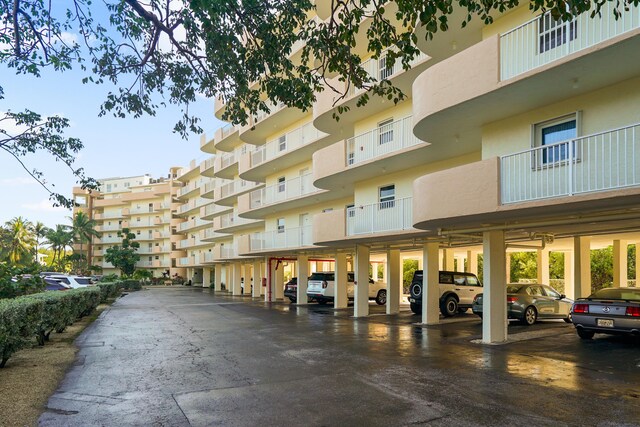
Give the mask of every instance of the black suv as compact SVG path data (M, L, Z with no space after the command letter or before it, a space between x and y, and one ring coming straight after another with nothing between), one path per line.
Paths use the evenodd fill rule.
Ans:
M475 296L483 291L482 285L478 278L474 274L470 273L446 271L439 271L439 288L440 292L439 305L441 313L445 317L449 317L459 313L466 312L472 305L473 300ZM412 311L417 314L421 314L422 310L422 300L423 270L415 270L410 287L410 296L409 300Z

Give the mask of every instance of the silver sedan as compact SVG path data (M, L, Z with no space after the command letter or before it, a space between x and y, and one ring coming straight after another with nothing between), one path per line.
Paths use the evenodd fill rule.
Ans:
M595 333L616 334L626 334L640 336L640 288L622 288L607 288L597 291L585 299L580 299L575 302L572 308L572 321L580 338L585 339L592 339Z
M562 319L569 324L570 320L570 312L573 301L566 297L547 285L535 284L511 284L507 286L507 312L508 318L520 320L522 324L532 325L539 319ZM472 305L473 313L482 317L483 308L482 305L482 294L478 294L475 298Z

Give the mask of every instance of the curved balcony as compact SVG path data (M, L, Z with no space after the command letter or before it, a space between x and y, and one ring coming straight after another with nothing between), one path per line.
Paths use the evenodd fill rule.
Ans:
M154 246L153 249L153 253L155 254L166 253L170 253L171 251L171 246L169 245L161 245L157 246Z
M264 223L264 220L258 220L243 218L239 217L236 213L231 212L218 217L214 219L212 228L215 232L222 233L231 233L250 228L254 228Z
M313 248L313 234L312 225L288 229L280 231L274 230L256 233L240 236L238 240L238 251L240 255L254 255L278 252L285 252L303 249Z
M212 203L211 200L205 199L201 197L197 199L192 199L188 202L180 206L180 207L176 213L177 215L186 216L190 215L196 212L196 211L200 212L201 208L208 204Z
M178 249L183 250L205 246L211 245L211 243L210 242L202 241L199 237L195 237L193 238L189 238L179 241L176 246Z
M240 150L237 149L230 153L224 153L216 157L215 161L214 170L214 176L219 178L228 179L233 179L238 173L238 159L241 153ZM243 147L242 152L246 152L246 147Z
M392 101L370 94L370 98L366 105L358 107L357 102L365 92L365 89L359 89L340 81L340 77L335 77L330 84L339 92L337 93L328 88L319 93L313 107L313 123L316 128L327 133L335 133L337 128L343 129L346 139L354 133L352 129L355 122L365 119L394 106ZM398 60L391 69L386 67L384 53L381 59L370 59L361 64L375 80L387 79L396 87L402 90L409 98L412 94L411 89L413 82L420 73L426 69L429 58L423 54L418 55L410 64L412 68L405 71ZM338 114L337 110L339 106L346 107L350 109L340 115L340 121L336 122L333 114ZM340 99L343 94L347 94L344 98Z
M227 124L216 131L215 142L215 149L219 151L224 151L226 152L234 150L242 144L242 142L239 137L239 127L229 124Z
M214 101L214 113L215 117L221 120L224 113L226 109L226 104L222 98L218 97L216 97Z
M229 234L216 232L213 228L208 228L200 231L200 239L204 242L216 242L222 240L227 240L231 237Z
M266 142L266 138L274 132L274 128L284 128L291 124L301 120L310 113L295 108L288 108L282 103L276 105L270 102L266 102L269 112L259 111L255 117L251 116L247 125L241 127L239 136L241 140L247 143L255 145L261 145Z
M212 203L201 208L200 211L200 217L205 220L213 220L215 217L234 210L232 206L223 206Z
M183 199L193 197L200 194L200 187L201 183L195 181L191 181L188 185L183 187L178 190L176 197L179 199Z
M180 169L180 173L178 175L176 179L181 182L187 182L200 174L200 166L197 164L195 159L192 159L188 167Z
M153 203L153 210L156 211L169 210L171 207L169 203L163 202L157 202Z
M207 182L202 186L201 187L201 192L200 196L201 198L210 199L214 199L215 197L215 189L219 184L218 185L218 180L214 178L208 182Z
M302 176L287 180L284 182L253 191L238 198L238 213L245 218L262 218L268 213L273 213L277 211L283 211L298 207L307 206L312 199L314 203L329 200L345 196L340 192L334 193L319 189L313 186L312 181L312 174L310 173Z
M310 158L314 152L336 141L340 137L335 135L329 135L314 128L312 123L308 123L259 147L252 152L246 153L240 158L239 167L239 176L243 179L264 182L266 177L273 173L273 169L283 170L301 163Z
M212 252L208 252L200 254L199 260L200 264L215 263L217 260L213 251Z
M178 232L183 233L196 231L202 229L211 225L211 222L198 218L190 220L180 223L178 227Z
M213 178L214 176L215 157L211 157L201 162L200 167L200 174L203 176Z
M562 25L564 38L552 38L553 43L536 35L540 17L528 22L504 34L491 37L426 70L416 80L413 86L413 93L422 95L413 99L414 115L414 134L421 139L433 143L429 153L436 158L442 158L454 147L470 152L479 150L483 125L600 89L636 76L640 63L640 56L636 54L640 48L640 15L636 7L624 12L617 22L606 5L602 18L589 18L588 13L581 15L571 22ZM626 64L612 68L611 64Z
M428 163L430 159L429 144L419 140L412 133L412 120L410 116L331 145L313 154L313 182L315 186L329 190L344 189L352 192L354 183L385 174L397 172Z
M232 206L236 204L238 197L265 184L262 183L252 182L243 180L235 180L216 188L215 197L215 203L219 205L228 206Z
M212 154L216 152L215 147L215 134L214 132L214 136L208 139L206 134L202 134L200 137L200 150L204 152L210 153Z

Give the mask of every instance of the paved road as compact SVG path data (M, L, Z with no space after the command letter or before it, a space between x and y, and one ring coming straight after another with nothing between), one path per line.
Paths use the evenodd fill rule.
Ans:
M439 326L423 327L412 324L418 319L405 311L397 316L374 315L366 319L352 319L349 311L317 306L297 307L282 303L269 304L241 297L215 295L207 289L166 288L141 291L121 298L78 338L79 358L49 402L39 424L46 426L144 425L161 426L265 426L278 425L333 426L379 426L421 425L446 426L483 425L537 426L580 425L640 425L640 341L609 336L582 343L569 326L554 321L536 326L532 335L542 337L489 347L470 342L481 335L481 322L471 317ZM531 330L521 326L510 326L510 333L514 334ZM382 313L379 307L371 306L374 313Z

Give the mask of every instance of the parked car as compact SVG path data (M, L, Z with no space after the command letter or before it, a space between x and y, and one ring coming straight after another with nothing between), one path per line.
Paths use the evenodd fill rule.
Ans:
M314 272L309 278L307 292L307 296L314 299L320 304L325 304L329 302L333 302L335 297L335 272ZM386 304L386 283L369 279L369 284L368 289L369 299L374 300L378 305L382 305ZM347 272L347 297L350 301L354 299L355 276L353 272Z
M77 276L65 275L50 275L49 278L57 280L62 283L66 284L75 289L90 286L94 285L93 284L90 277Z
M597 291L586 298L575 301L571 310L572 316L571 320L580 338L585 339L592 339L595 333L616 334L626 334L640 336L640 288L615 287L602 289Z
M61 282L60 280L54 279L50 277L44 277L43 280L46 286L45 285L45 290L48 291L62 291L72 289L71 286Z
M458 313L466 312L472 305L473 299L483 290L482 285L477 276L471 273L444 271L439 271L439 292L440 290L439 303L440 311L444 317L451 317ZM421 314L422 310L422 296L423 274L423 270L415 270L410 287L410 295L409 299L411 310L416 314Z
M296 303L297 301L297 277L293 277L292 279L287 282L284 286L284 296L289 299L291 303ZM308 302L312 302L314 298L308 297Z
M534 284L511 284L507 286L507 317L510 319L516 319L526 325L532 325L539 319L563 319L565 322L570 323L570 312L573 301L567 298L548 285ZM483 294L479 293L474 299L472 306L473 313L481 317L483 314Z
M61 276L65 275L65 273L57 272L40 272L39 275L44 278L44 277L53 276L51 275Z

